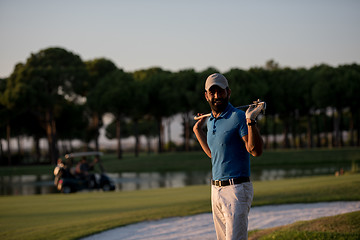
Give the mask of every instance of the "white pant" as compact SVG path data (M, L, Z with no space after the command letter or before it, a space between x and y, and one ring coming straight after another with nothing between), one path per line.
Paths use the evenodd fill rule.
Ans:
M211 197L212 203L212 207L213 219L218 240L237 240L241 239L248 240L248 235L247 231L248 227L248 216L253 198L253 186L251 182L245 182L245 183L220 187L212 185Z

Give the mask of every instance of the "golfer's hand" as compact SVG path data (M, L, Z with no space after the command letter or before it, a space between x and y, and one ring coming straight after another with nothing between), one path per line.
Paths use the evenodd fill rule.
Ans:
M201 118L195 123L195 124L193 128L193 131L196 132L202 129L205 123L207 118L205 117ZM204 114L202 114L197 114L197 116L200 116Z
M247 110L245 114L246 114L246 119L248 119L255 120L256 118L260 113L263 109L263 105L261 104L256 105L258 106L252 105L247 109Z

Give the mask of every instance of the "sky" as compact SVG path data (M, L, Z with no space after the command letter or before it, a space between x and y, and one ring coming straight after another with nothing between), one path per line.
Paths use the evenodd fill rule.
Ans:
M0 78L8 77L18 62L25 63L31 54L50 47L60 47L79 55L83 61L99 58L105 58L114 62L117 67L129 72L156 66L173 72L190 68L200 71L212 66L224 73L232 68L246 69L264 66L267 61L272 59L281 66L294 68L303 67L308 68L323 63L335 66L360 62L360 0L292 0L228 0L224 1L214 0L66 0L59 1L51 0L0 0Z

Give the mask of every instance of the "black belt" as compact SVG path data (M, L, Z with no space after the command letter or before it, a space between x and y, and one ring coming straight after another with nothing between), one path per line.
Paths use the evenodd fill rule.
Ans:
M219 187L231 185L240 184L246 182L250 182L250 178L248 177L238 177L240 178L235 178L227 180L222 181L218 180L211 180L212 185L219 186Z

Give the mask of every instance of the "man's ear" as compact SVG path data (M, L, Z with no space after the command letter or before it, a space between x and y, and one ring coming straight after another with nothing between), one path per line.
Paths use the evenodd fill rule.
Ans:
M228 98L230 98L231 94L231 90L232 89L228 88L227 89Z
M204 94L206 100L208 101L208 97L207 92L206 90Z

